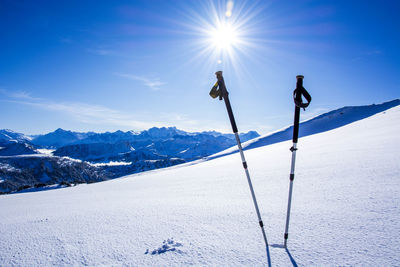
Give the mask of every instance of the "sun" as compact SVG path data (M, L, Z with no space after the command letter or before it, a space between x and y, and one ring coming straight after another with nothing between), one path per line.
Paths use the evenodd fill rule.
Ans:
M199 64L200 68L205 70L214 69L230 71L237 73L246 73L242 70L246 60L252 60L258 58L256 54L257 49L262 48L259 35L262 30L259 26L262 19L259 15L262 9L263 5L257 4L250 4L247 0L235 2L231 0L216 0L214 1L203 1L199 9L185 10L184 16L187 17L188 23L184 23L187 28L187 33L191 40L188 42L189 46L190 58L187 62L189 64Z
M214 47L220 50L229 50L238 45L239 43L239 38L237 29L234 28L231 24L225 23L221 23L218 25L209 32L210 37L210 41Z

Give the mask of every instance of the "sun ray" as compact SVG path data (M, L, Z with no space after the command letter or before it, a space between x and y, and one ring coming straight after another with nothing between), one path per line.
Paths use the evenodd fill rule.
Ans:
M241 80L247 80L243 75L248 75L247 66L261 65L263 61L259 56L264 48L265 42L263 34L262 36L264 19L260 14L268 5L257 1L235 1L229 10L227 4L231 0L220 0L218 1L201 1L195 10L193 7L181 8L183 20L174 21L186 30L183 32L188 38L185 42L185 49L181 50L180 57L185 58L185 63L181 69L185 69L189 66L196 66L197 70L202 76L213 73L217 70L222 70ZM228 9L230 12L229 16L225 16Z

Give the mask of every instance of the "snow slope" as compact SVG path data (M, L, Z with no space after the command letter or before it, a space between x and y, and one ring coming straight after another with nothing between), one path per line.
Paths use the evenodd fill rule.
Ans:
M134 175L99 183L47 191L0 196L0 266L79 265L177 266L184 265L241 266L266 266L266 253L241 163L238 153L227 156L184 167L176 167ZM398 152L400 148L400 106L367 118L330 131L305 137L299 139L288 252L282 249L290 166L290 141L283 142L246 151L245 153L267 233L272 266L290 266L294 263L305 266L394 266L400 263L400 166Z
M299 129L299 137L302 137L323 132L328 131L365 118L394 107L400 105L400 99L397 99L379 104L366 105L362 106L349 106L330 111L305 121L301 122L301 125ZM268 134L266 135L260 136L249 141L241 139L243 143L242 145L244 150L251 149L276 143L292 139L293 133L293 125L287 127ZM206 158L211 159L234 153L238 151L236 146L234 146L225 150L209 156ZM300 112L303 114L304 110Z

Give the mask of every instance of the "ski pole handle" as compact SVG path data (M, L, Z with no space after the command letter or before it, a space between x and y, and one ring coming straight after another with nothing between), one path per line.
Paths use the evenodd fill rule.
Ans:
M227 92L222 74L222 71L218 71L214 74L216 74L217 81L213 87L212 88L209 94L213 98L219 97L219 100L222 100L227 94Z
M309 106L310 103L312 98L311 97L311 96L303 86L303 82L304 76L302 75L297 75L296 78L297 79L296 88L293 93L293 96L296 107L297 106L304 109ZM303 103L303 101L302 97L303 97L308 101L305 103Z
M294 128L293 129L293 143L297 143L298 139L299 126L300 112L300 108L302 108L305 110L306 107L308 107L311 101L311 96L303 86L303 82L304 76L302 75L297 75L296 78L297 79L296 88L293 93L293 95L295 106ZM303 97L305 98L307 102L303 102L302 96Z
M300 107L299 103L301 103L302 99L301 100L302 95L301 92L301 88L303 88L303 82L304 76L302 75L297 75L296 78L297 79L296 88L294 91L295 112L294 118L293 133L293 140L292 138L293 143L297 143L298 141L299 126L300 114Z
M300 93L302 90L303 86L303 82L304 76L302 75L297 75L296 78L296 91L297 89ZM301 92L300 94L297 94L301 96Z
M223 97L225 97L225 93L227 92L224 81L222 74L222 71L218 71L214 74L216 74L216 77L218 81L217 82L220 90L219 99L220 100L222 100Z
M216 74L217 81L219 89L219 98L220 100L224 99L224 100L228 114L231 124L233 132L235 133L239 132L238 131L234 117L229 99L227 90L225 85L223 76L222 75L222 71L218 71L214 74Z

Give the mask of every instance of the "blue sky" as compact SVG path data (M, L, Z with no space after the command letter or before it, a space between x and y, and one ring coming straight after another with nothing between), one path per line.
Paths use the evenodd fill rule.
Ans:
M239 131L255 130L266 133L292 123L294 106L291 96L298 74L305 75L304 84L314 98L309 109L301 114L302 120L344 105L362 105L382 102L399 98L400 56L398 49L400 45L400 1L312 1L233 1L232 16L225 16L228 1L34 1L0 0L0 127L30 134L44 133L60 128L78 131L144 130L153 126L173 126L190 131L216 130L230 132L230 126L224 104L209 97L208 93L215 80L214 71L223 70ZM212 32L218 22L232 25L236 32L236 41L229 49L217 47Z

